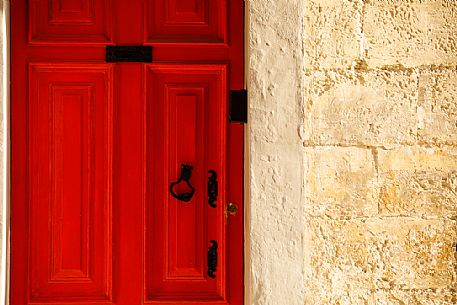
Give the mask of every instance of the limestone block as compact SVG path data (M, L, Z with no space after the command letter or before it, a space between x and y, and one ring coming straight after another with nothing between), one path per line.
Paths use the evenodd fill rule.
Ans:
M336 221L319 218L309 219L310 245L306 250L311 255L311 270L305 280L306 292L306 304L366 304L366 298L370 296L370 291L373 287L373 275L369 263L370 247L368 242L370 237L364 223L360 221Z
M274 1L262 0L249 0L249 11L250 32L251 38L249 42L252 45L270 47L275 45L280 46L279 42L282 42L286 45L295 46L300 46L302 42L291 39L296 37L300 30L298 27L302 21L300 18L303 13L303 2L296 0L287 1L285 0ZM260 35L267 32L270 35Z
M308 99L304 109L303 131L302 138L305 145L367 145L374 146L396 144L410 144L416 142L418 121L417 110L417 87L418 75L416 71L384 71L336 72L313 72L308 77L305 85Z
M452 0L367 0L364 8L365 12L363 20L363 31L367 40L366 59L370 67L379 67L387 65L395 65L399 64L408 67L414 67L424 65L450 65L457 63L457 28L454 17L457 13L457 2Z
M455 241L457 237L457 222L448 220L428 220L408 218L388 218L384 219L367 220L365 235L369 235L370 242L365 245L369 248L368 262L369 268L373 274L373 282L376 288L387 289L452 289L457 283Z
M248 78L250 107L249 116L250 187L251 196L250 209L250 226L245 232L249 232L251 261L250 270L252 281L250 287L250 298L245 304L274 305L280 304L303 305L304 286L303 273L303 241L304 215L300 202L301 184L301 145L298 131L302 91L300 78L303 67L303 56L301 32L303 27L303 2L298 0L281 0L277 1L259 0L246 1L249 15L249 42L247 46L249 54Z
M7 206L10 203L4 201L4 198L9 198L9 195L6 195L9 190L2 187L5 185L3 180L10 176L6 173L9 169L4 167L4 160L0 160L0 203L2 207L0 209L0 256L3 256L7 250L3 248L3 241L8 240L7 236L9 233L3 230L3 219L6 212ZM8 143L6 143L8 137L4 128L4 120L7 115L5 115L4 111L5 107L3 106L9 102L1 98L0 99L0 155L4 157L4 148L8 147ZM3 43L6 36L5 32L6 30L2 25L0 32L0 53L4 55ZM3 56L0 56L0 79L3 80L3 72L4 65ZM3 83L3 81L0 87L0 96L3 97L4 95L4 91L10 83ZM5 17L4 5L7 5L2 1L0 4L1 18ZM5 272L3 264L0 264L0 275L5 276L6 278ZM0 289L5 289L5 287L0 287Z
M271 110L256 109L252 108L250 111L250 120L251 122L250 127L252 136L252 140L258 143L267 143L290 144L292 145L300 143L300 138L297 132L297 126L299 125L299 121L297 112L278 105L275 110L272 106Z
M375 298L376 302L372 305L415 305L419 304L424 305L453 305L457 304L457 296L456 292L452 289L426 290L398 290L387 289L383 290L377 290L375 293Z
M301 157L299 145L284 145L254 142L251 163L251 195L250 212L251 218L249 231L251 243L250 249L252 282L251 291L252 304L276 304L282 300L287 304L296 305L303 304L304 283L303 278L303 255L304 251L302 243L304 233L303 229L305 224L303 209L300 203L301 181Z
M345 294L339 295L336 296L330 293L324 293L320 294L313 291L306 291L305 300L305 305L327 305L331 304L346 305L377 305L378 303L374 302L374 297L370 290L366 289L357 289L352 291Z
M440 144L457 144L457 75L454 69L444 70L433 72L423 72L419 79L419 85L418 108L420 117L418 132L419 138L422 142Z
M342 147L317 147L317 148L304 148L304 170L305 174L304 187L304 193L305 211L312 216L325 216L335 219L345 219L357 217L377 215L378 205L379 189L373 153L370 149L351 147L346 148Z
M306 1L307 5L305 13L304 36L303 44L305 49L305 69L312 69L346 68L351 67L352 63L360 57L360 49L359 45L360 35L358 28L358 22L362 7L357 1L343 0L312 0Z
M301 84L299 77L302 69L301 42L296 30L301 27L301 3L297 1L278 1L274 2L263 0L249 2L249 10L252 16L249 22L250 29L249 52L249 93L250 107L249 111L250 119L250 133L255 141L271 143L299 143L299 138L297 130L299 124L298 111L302 92L300 88Z
M380 193L379 207L381 215L404 215L425 218L444 218L457 219L457 149L448 147L442 148L428 148L412 147L389 150L379 150L378 154L379 166L379 177L381 186Z
M315 304L378 304L369 296L378 290L422 290L453 289L457 283L455 244L457 229L455 221L414 219L410 218L395 217L391 218L377 218L346 221L336 221L324 219L315 219L310 221L311 247L311 262L312 270L305 282L309 292L307 299L311 299L311 295L327 295L327 303L321 302Z

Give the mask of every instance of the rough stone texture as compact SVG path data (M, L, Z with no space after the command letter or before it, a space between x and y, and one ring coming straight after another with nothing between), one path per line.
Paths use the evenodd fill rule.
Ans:
M357 1L345 0L311 0L307 1L302 1L305 6L306 14L304 17L305 25L304 41L305 59L306 67L315 66L324 69L346 68L351 66L353 61L359 57L359 45L353 43L358 39L360 34L357 30L357 25L359 21L360 7L361 4Z
M452 221L438 220L425 220L403 217L384 218L374 217L366 220L357 219L342 221L337 221L325 219L316 219L310 220L313 245L309 250L313 254L311 259L312 265L311 276L306 280L307 297L313 300L312 304L377 304L376 293L392 290L435 290L444 289L455 286L457 273L455 267L456 261L454 253L453 243L457 235L456 223Z
M366 49L367 61L370 67L379 67L400 64L407 67L413 67L425 65L449 65L457 63L457 55L455 51L457 47L457 28L455 21L457 10L457 2L453 0L365 0L366 4L363 16L363 29L367 43Z
M251 221L250 225L251 279L251 304L274 304L303 305L300 295L304 295L303 264L303 240L304 217L303 208L300 202L301 184L301 165L300 141L297 135L297 124L301 102L301 77L303 57L300 38L302 34L298 32L303 23L301 16L301 2L292 0L273 2L254 1L249 3L250 27L262 31L250 31L249 42L251 67L250 72L250 81L253 85L250 97L255 102L250 109L250 138L251 146L255 151L251 157L251 176L255 177L251 182Z
M248 4L249 24L249 70L250 114L249 137L251 192L250 254L251 262L250 305L330 305L392 305L444 305L457 304L457 68L457 0L301 0L285 1L250 0Z
M419 124L418 129L418 139L426 143L442 144L445 143L452 145L457 145L457 77L456 68L450 69L438 69L435 71L424 71L419 78L418 103Z
M457 148L453 147L435 148L411 147L406 147L390 150L378 150L380 191L379 202L379 214L387 216L406 216L419 218L448 219L457 219Z
M3 242L7 237L7 232L4 232L2 223L4 214L7 210L8 202L4 201L6 191L3 186L4 179L9 176L6 174L3 161L4 161L2 157L4 152L4 147L6 147L5 142L7 138L5 134L4 125L5 114L3 105L8 102L3 100L3 95L6 86L10 85L3 82L3 66L4 68L3 56L0 56L0 123L0 253L1 253L0 257L5 254L6 249L3 248ZM3 47L4 31L6 31L1 24L0 27L0 54L3 54ZM8 7L6 6L3 1L0 1L0 18L4 18L4 7ZM2 262L0 262L0 276L6 277L6 270L2 268L4 267ZM3 299L7 293L0 293L1 299ZM7 287L0 287L3 291ZM2 283L4 281L0 281Z
M333 147L325 147L323 148L306 148L303 153L304 155L304 170L305 176L304 185L305 185L302 202L306 202L305 211L308 215L315 216L324 216L333 219L342 219L373 216L377 214L378 210L379 186L373 153L370 149L352 147L337 149Z
M306 84L305 89L307 93L304 105L306 109L304 115L303 138L305 145L309 146L318 145L370 145L375 146L393 144L411 144L417 140L418 127L417 102L417 94L418 73L414 71L328 71L316 70L306 76Z

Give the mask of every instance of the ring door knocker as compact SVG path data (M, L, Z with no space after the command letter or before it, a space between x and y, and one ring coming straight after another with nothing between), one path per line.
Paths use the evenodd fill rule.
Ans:
M176 182L172 182L169 189L172 196L177 199L184 202L189 202L192 198L195 192L195 188L191 185L189 180L190 180L192 172L193 167L189 165L185 164L181 164L181 174L180 178ZM178 194L173 190L174 186L175 186L182 182L185 182L190 191L179 194Z

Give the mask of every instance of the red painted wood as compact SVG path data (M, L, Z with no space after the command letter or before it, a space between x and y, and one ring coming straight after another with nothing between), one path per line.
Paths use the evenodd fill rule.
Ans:
M208 43L222 43L226 42L227 25L227 2L224 0L164 0L160 1L146 0L145 19L145 24L147 25L146 36L146 41L151 42L165 42L174 43L178 42L195 43L207 42Z
M201 0L12 0L12 211L11 304L110 304L131 305L148 304L243 304L243 126L227 122L228 90L243 88L243 1ZM132 63L106 64L104 48L108 44L148 44L153 46L153 64ZM190 203L179 202L168 194L168 185L179 177L181 162L194 165L191 182L197 189ZM207 204L207 181L209 168L218 171L219 195L216 210ZM219 242L219 262L215 280L207 276L207 251L211 238ZM226 219L224 209L228 202L237 203L241 209L237 215Z
M110 0L49 0L45 1L39 0L30 0L29 9L30 22L29 25L29 43L34 44L65 43L106 43L111 41L111 20L112 20Z
M148 164L146 200L147 214L147 232L145 244L146 258L146 301L169 300L225 300L225 255L220 256L216 280L208 278L206 260L209 240L218 240L220 253L225 253L225 234L224 209L226 202L226 169L227 157L226 152L227 114L226 108L227 84L227 69L225 65L157 65L146 65L147 127L148 146L146 159ZM189 164L194 167L190 182L197 190L195 195L189 203L181 202L169 195L168 182L179 180L181 164ZM208 170L214 170L218 173L219 193L216 209L211 208L208 203L207 192Z
M104 65L60 64L31 64L29 72L29 91L35 93L29 97L28 136L28 173L27 177L29 200L29 229L28 240L29 252L30 298L32 302L41 302L72 299L105 301L111 298L111 230L112 155L112 74L111 67Z

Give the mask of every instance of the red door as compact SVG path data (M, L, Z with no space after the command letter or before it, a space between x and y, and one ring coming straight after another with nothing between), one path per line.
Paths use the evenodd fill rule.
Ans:
M243 219L242 208L243 126L228 121L228 98L230 91L243 88L243 0L12 0L12 201L11 304L113 304L126 305L149 304L226 304L241 305L243 301ZM143 46L139 51L122 49L106 46ZM137 58L149 52L144 46L152 48L152 60ZM228 205L240 208L238 213L227 213ZM115 57L107 61L107 52Z

